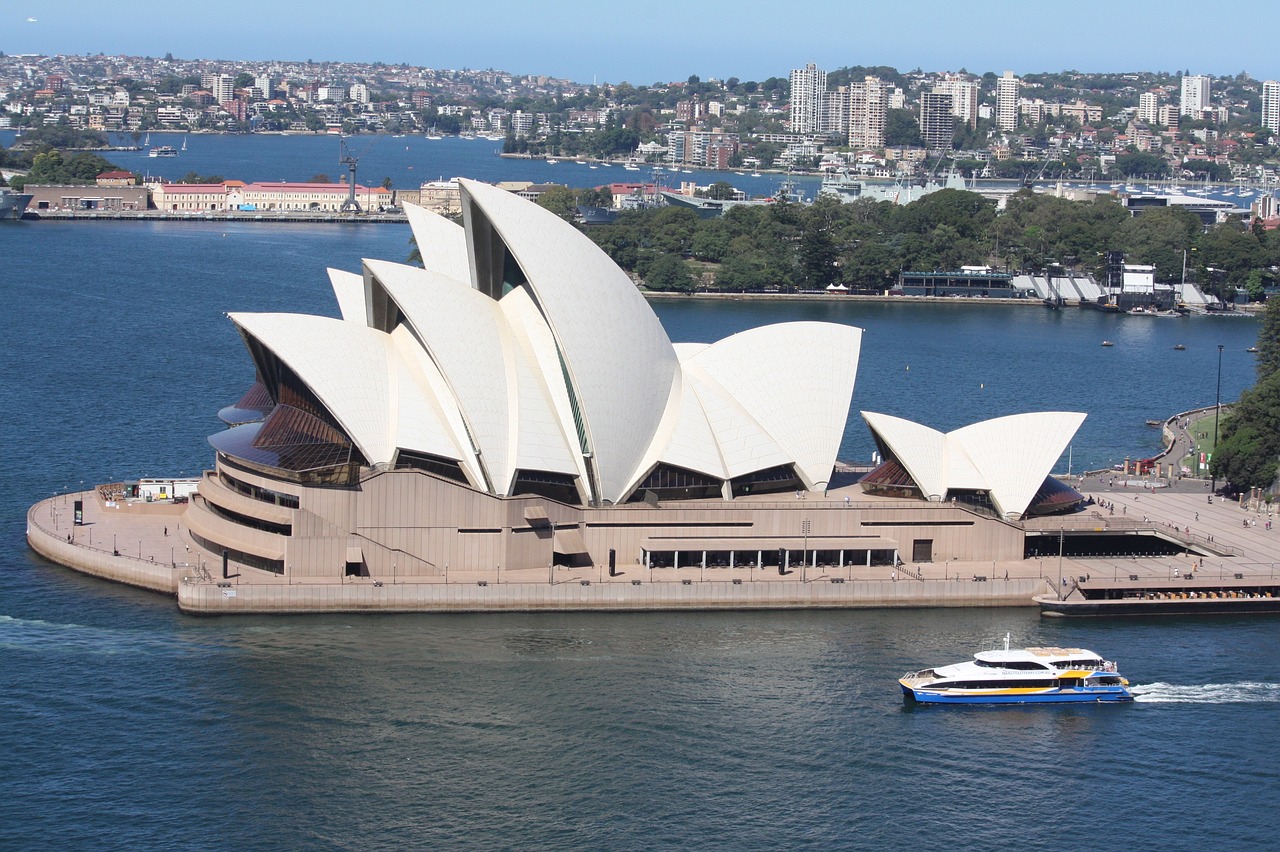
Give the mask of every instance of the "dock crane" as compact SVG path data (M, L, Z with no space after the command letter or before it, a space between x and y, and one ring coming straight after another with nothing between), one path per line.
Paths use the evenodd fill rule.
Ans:
M359 157L353 154L347 146L345 138L340 138L340 154L339 163L348 168L348 196L340 208L340 212L363 212L356 198L356 176Z

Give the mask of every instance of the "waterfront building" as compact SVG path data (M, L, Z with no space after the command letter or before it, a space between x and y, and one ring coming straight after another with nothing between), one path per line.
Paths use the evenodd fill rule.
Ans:
M792 69L790 76L790 106L789 127L793 133L815 133L820 131L821 122L820 115L827 87L827 74L811 63L800 69Z
M739 151L740 143L738 134L732 133L693 131L671 132L667 137L668 146L665 153L667 161L675 164L727 169L729 160Z
M1210 106L1211 90L1211 77L1198 75L1183 76L1181 83L1180 102L1180 115L1198 120L1202 118L1204 110Z
M515 136L527 136L531 134L534 126L534 115L531 113L526 113L521 110L517 110L509 115L510 132Z
M1280 81L1269 80L1262 84L1262 116L1261 120L1262 126L1268 129L1274 134L1280 136Z
M995 114L997 126L1000 130L1011 131L1017 128L1018 121L1018 101L1020 81L1015 77L1011 71L1006 71L997 82L996 97L997 101Z
M920 94L919 123L921 136L927 150L950 150L953 141L956 118L953 111L953 97L950 92L932 91Z
M92 185L49 185L27 184L22 191L32 196L27 209L34 212L69 212L102 211L106 212L141 211L148 209L149 193L146 187L133 185L131 180L125 182L121 179L107 183Z
M885 133L888 87L878 77L868 76L861 82L854 82L849 85L849 105L847 110L849 126L848 145L854 148L883 148L885 143Z
M165 183L149 185L153 205L158 210L171 213L192 213L226 211L339 212L350 194L346 183L248 182L233 180L217 184L175 184ZM391 204L391 190L356 185L356 199L364 211L377 211Z
M297 585L359 575L402 582L448 580L449 570L514 572L557 565L738 567L895 564L901 548L968 559L1020 559L1023 531L963 507L927 505L913 497L860 495L857 505L838 496L857 490L836 460L854 386L862 331L842 325L806 321L756 328L710 344L672 344L632 281L585 236L553 214L496 187L460 179L462 225L410 206L409 217L426 268L366 259L360 274L330 270L341 319L291 314L230 314L253 361L255 380L243 398L219 413L229 428L212 436L217 466L201 479L181 524L207 562L223 558L248 578L284 576ZM992 503L1005 513L1020 505L994 476Z
M1025 298L1029 293L1017 286L1011 273L993 271L990 267L980 266L976 267L963 267L957 271L901 271L898 277L897 292L905 296L949 297L958 296L973 298Z

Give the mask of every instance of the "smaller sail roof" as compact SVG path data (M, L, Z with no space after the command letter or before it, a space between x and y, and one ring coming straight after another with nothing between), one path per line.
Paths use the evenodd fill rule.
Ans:
M884 414L861 412L878 443L907 471L927 499L942 500L950 490L984 490L1001 514L1020 517L1026 512L1037 492L1087 415L1074 412L1041 412L1017 414L982 421L945 434L921 424Z

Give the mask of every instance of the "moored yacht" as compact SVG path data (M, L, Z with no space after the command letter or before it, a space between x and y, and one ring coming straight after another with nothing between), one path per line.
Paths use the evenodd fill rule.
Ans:
M975 653L974 660L905 674L899 681L907 702L950 704L1011 704L1132 701L1128 680L1119 674L1116 664L1088 650L1077 648L1036 647L1010 650L1008 634L1003 649Z

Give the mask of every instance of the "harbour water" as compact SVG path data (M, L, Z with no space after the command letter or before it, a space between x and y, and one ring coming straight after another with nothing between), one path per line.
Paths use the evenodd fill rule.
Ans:
M9 848L816 848L1107 848L1259 848L1277 836L1280 747L1271 736L1280 706L1274 620L1041 621L1034 609L624 615L346 616L198 620L178 615L171 599L89 579L37 559L23 543L23 512L36 499L86 483L146 474L194 472L209 465L216 409L235 399L253 378L250 362L224 311L336 312L323 267L357 269L360 256L402 260L409 250L405 226L26 222L0 228L0 323L4 326L3 386L9 415L0 445L0 714L0 847ZM867 329L843 457L864 462L873 448L856 410L886 411L948 430L980 418L1046 407L1090 412L1070 452L1076 470L1152 453L1160 439L1143 421L1213 402L1222 343L1221 399L1230 400L1252 381L1257 321L1239 318L1145 319L1005 306L862 304L835 300L797 303L664 301L655 305L674 340L711 340L763 322L823 318ZM895 680L904 671L960 658L1010 632L1015 644L1083 645L1118 659L1140 694L1134 706L974 710L904 709Z

